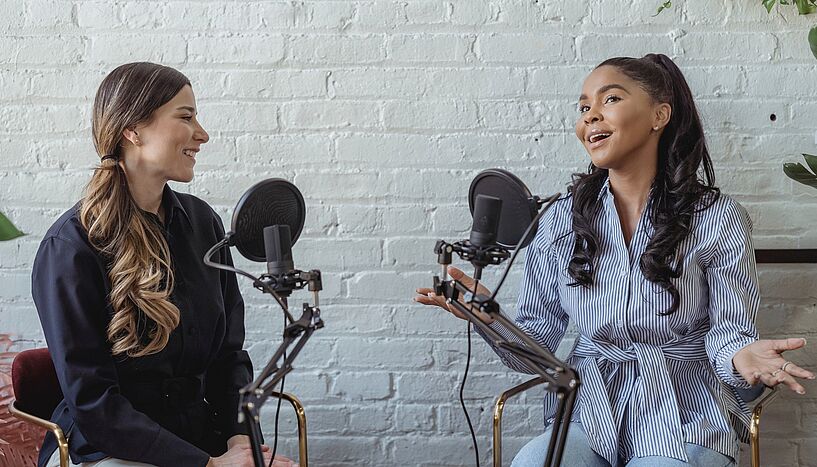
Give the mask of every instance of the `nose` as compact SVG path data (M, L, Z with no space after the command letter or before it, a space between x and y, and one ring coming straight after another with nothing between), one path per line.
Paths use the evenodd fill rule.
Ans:
M600 121L602 119L601 114L594 108L596 107L591 107L584 113L582 117L585 123L589 124Z
M197 128L193 136L195 140L202 144L209 142L209 135L199 122L197 120Z

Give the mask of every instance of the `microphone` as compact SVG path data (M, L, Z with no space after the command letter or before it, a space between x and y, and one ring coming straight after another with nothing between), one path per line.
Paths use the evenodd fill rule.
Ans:
M291 230L289 225L274 225L264 227L263 232L263 236L268 274L275 276L282 275L295 269L292 253Z
M254 287L271 295L281 308L286 319L282 342L258 377L240 390L240 422L245 424L249 433L254 467L264 467L261 443L260 409L269 397L279 397L283 390L285 376L292 370L292 363L314 331L325 326L320 316L319 293L322 288L321 271L316 269L305 271L295 269L292 253L292 248L302 231L305 218L305 205L303 196L295 185L285 180L274 178L256 183L242 195L233 213L231 227L225 237L208 250L203 259L205 265L245 276L253 280ZM257 277L232 265L211 261L215 252L222 248L234 246L244 257L252 261L267 263L267 273ZM301 318L296 320L289 311L287 300L292 292L306 288L311 292L314 304L303 303ZM302 453L307 442L304 434L301 444ZM276 445L277 447L278 417L276 412ZM280 389L275 391L280 381Z
M502 207L502 199L493 196L478 194L476 198L473 216L473 221L469 240L472 245L478 247L485 247L494 244L496 240Z

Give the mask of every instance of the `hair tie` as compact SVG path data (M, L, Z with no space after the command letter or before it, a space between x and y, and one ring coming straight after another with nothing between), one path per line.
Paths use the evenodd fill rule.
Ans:
M101 162L105 162L107 160L113 160L117 163L119 159L117 155L110 154L102 157Z

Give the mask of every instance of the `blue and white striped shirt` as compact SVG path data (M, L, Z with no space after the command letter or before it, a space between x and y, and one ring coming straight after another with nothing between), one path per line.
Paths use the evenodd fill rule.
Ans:
M670 309L671 295L644 277L638 263L653 231L646 208L627 248L608 181L599 193L600 210L593 227L600 237L594 284L589 288L567 286L574 280L567 274L575 237L572 231L571 195L557 201L542 218L539 230L527 253L526 268L518 301L516 324L540 344L555 352L570 319L574 321L580 333L567 363L578 370L582 382L572 420L581 423L593 450L613 464L636 457L663 456L687 461L684 443L695 443L736 459L740 440L746 441L749 411L734 389L750 387L733 368L731 360L735 352L758 338L755 322L759 296L750 220L744 208L723 194L710 208L694 214L690 233L678 250L683 263L683 274L673 281L680 294L679 311L665 317L658 314ZM494 348L506 365L518 371L531 372L524 363L504 351ZM548 393L545 399L545 418L551 420L556 408L556 397ZM516 340L495 323L491 325L510 340Z

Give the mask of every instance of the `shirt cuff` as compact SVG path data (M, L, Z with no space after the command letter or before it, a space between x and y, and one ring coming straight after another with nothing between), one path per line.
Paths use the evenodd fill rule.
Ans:
M733 362L734 355L746 346L754 342L754 339L745 339L731 344L725 347L721 351L721 355L726 357L720 364L720 371L717 372L722 381L733 387L741 389L749 389L752 387L739 372L735 369Z

